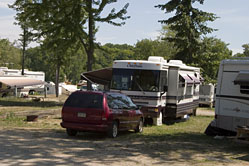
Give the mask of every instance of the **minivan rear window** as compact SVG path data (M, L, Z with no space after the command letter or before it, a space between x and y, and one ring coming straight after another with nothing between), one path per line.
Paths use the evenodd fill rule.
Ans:
M87 108L94 108L99 109L103 108L103 95L99 94L83 93L74 93L69 96L69 97L66 101L64 105L64 106L69 107Z

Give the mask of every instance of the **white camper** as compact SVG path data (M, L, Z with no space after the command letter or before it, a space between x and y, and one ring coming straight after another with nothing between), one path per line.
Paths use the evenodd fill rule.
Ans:
M180 61L173 60L168 63L163 57L155 57L153 56L148 58L148 61L140 60L118 60L114 61L112 71L112 78L110 90L113 91L118 91L124 93L132 98L135 104L142 106L142 111L146 119L153 119L153 124L158 125L162 124L162 120L165 118L175 118L182 117L187 114L192 114L198 105L199 93L200 73L200 69L198 68L187 66Z
M166 108L164 111L164 116L168 118L175 118L182 117L187 114L193 114L195 115L199 102L199 97L200 75L200 70L199 68L187 66L180 61L178 60L172 60L168 62L169 69L168 88L167 97Z
M199 98L199 105L206 105L210 107L211 108L212 108L214 103L215 87L213 84L207 84L205 85L200 85Z
M232 132L236 132L238 126L249 126L249 59L235 59L233 60L223 60L220 65L219 69L218 78L218 82L216 91L215 112L215 120L211 122L209 126L206 131L206 134L211 135L225 135Z

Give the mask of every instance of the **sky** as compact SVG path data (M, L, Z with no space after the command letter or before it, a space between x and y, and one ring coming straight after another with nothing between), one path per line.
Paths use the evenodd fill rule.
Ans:
M162 27L162 24L157 21L166 19L172 16L172 14L166 14L162 11L154 6L160 4L165 4L169 0L118 0L118 2L109 5L103 12L103 17L113 8L120 9L127 3L129 3L128 12L127 14L132 18L126 20L126 24L120 27L116 27L112 25L105 23L98 24L99 30L96 35L96 40L102 44L108 43L119 44L126 44L134 45L138 41L145 39L149 39L153 40L157 38ZM228 44L228 48L233 51L233 54L243 51L242 45L249 43L249 0L206 0L202 6L195 2L194 6L206 12L210 12L216 14L219 18L213 22L207 24L208 26L218 30L208 35L219 39ZM18 25L14 25L15 19L14 20L15 11L8 8L8 4L12 4L15 0L0 0L0 39L8 38L12 42L18 39L21 31ZM31 46L35 46L34 42Z

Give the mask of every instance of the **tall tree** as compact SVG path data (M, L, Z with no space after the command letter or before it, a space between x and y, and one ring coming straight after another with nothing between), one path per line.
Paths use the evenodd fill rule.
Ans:
M97 31L96 22L106 22L116 26L120 26L124 24L124 20L128 19L130 17L125 15L127 12L128 3L118 12L113 8L109 14L105 17L102 17L101 13L107 5L118 1L116 0L77 0L73 1L67 0L48 0L44 1L36 0L31 1L23 0L16 0L14 4L10 6L12 8L17 11L16 19L21 22L24 22L32 28L36 34L37 38L41 39L45 39L50 37L49 41L58 41L68 43L63 45L67 47L79 40L83 46L84 49L87 55L87 69L88 71L92 70L93 58L95 45L94 43L95 39L95 35ZM120 22L114 22L115 18L121 20ZM61 43L53 43L58 46Z
M95 35L97 31L96 24L96 22L105 22L111 24L115 26L120 26L125 24L124 20L125 20L131 17L124 15L127 13L127 9L129 5L128 3L119 11L117 13L114 7L109 14L105 17L102 17L101 15L104 9L107 5L118 1L116 0L87 0L86 3L85 10L88 14L88 25L87 30L88 28L88 33L83 29L85 23L79 25L80 29L79 29L82 33L83 34L78 36L81 42L84 47L87 54L87 60L88 58L87 65L87 71L91 71L92 69L94 54L94 47L95 49L94 43L95 39ZM88 89L92 88L91 87L91 85L89 81L88 83ZM121 22L115 22L115 20L120 18Z
M200 48L200 38L203 36L215 30L206 25L208 21L213 21L217 18L215 14L211 13L208 13L193 7L193 3L198 2L203 5L204 0L171 0L165 4L161 4L156 6L167 13L175 12L175 15L166 20L158 21L169 26L169 29L176 32L175 36L166 38L168 41L173 42L176 47L178 51L175 58L183 60L187 64L194 62L194 57Z
M211 37L205 37L202 41L201 47L197 54L198 55L194 58L198 59L198 62L196 59L196 63L191 65L197 66L201 68L202 75L207 83L216 83L219 66L221 60L226 59L232 58L232 51L228 49L228 44L227 44L219 39Z

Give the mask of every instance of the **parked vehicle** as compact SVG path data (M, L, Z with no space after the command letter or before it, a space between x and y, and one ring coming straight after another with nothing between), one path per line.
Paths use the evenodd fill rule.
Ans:
M218 76L218 80L216 92L215 113L215 117L214 121L212 121L208 127L205 132L208 135L226 135L235 134L237 130L238 126L249 126L249 59L235 59L231 60L223 60L220 65L219 70Z
M113 66L112 78L110 90L113 91L120 91L133 99L134 103L142 107L142 111L144 114L145 119L151 119L154 125L161 125L163 120L168 118L173 119L181 117L187 114L193 114L198 105L199 94L200 74L200 69L195 67L188 66L184 64L179 60L172 60L168 62L162 57L150 56L147 61L137 60L118 60L114 61Z
M75 136L79 132L90 131L103 132L107 132L108 136L113 137L113 138L117 137L119 131L133 129L137 132L143 132L143 114L127 95L119 93L108 92L92 91L76 91L70 95L64 104L62 111L62 119L61 126L66 129L68 136Z
M151 56L146 60L114 60L112 68L105 68L100 70L83 73L81 74L82 78L100 84L104 84L106 88L104 88L114 92L121 92L132 98L135 104L142 107L141 109L147 122L153 123L155 125L162 125L162 121L168 118L174 119L183 117L188 114L195 114L195 111L199 103L199 87L201 79L200 72L200 68L185 65L179 60L172 60L168 62L163 57Z
M212 84L209 84L205 85L200 85L199 98L199 105L203 106L203 105L207 106L206 105L210 107L211 108L212 108L215 101L214 98L215 100L215 86Z

